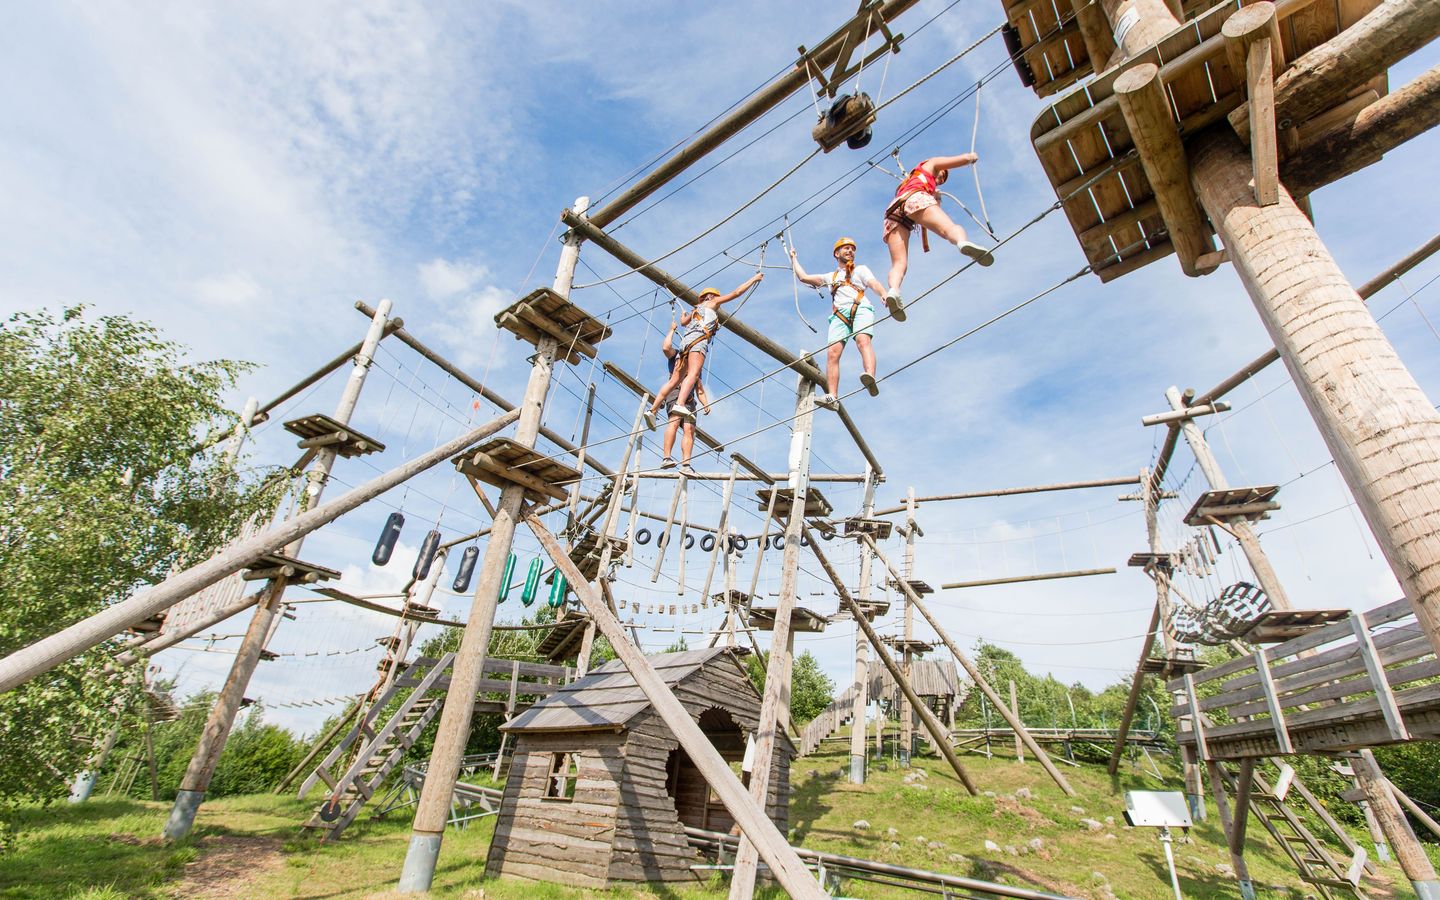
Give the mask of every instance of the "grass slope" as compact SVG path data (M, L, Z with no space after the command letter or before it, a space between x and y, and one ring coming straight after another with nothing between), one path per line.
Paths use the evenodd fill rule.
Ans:
M1174 789L1174 784L1126 771L1114 786L1101 767L1063 768L1079 796L1066 798L1037 764L970 756L964 762L985 795L971 798L941 759L919 758L910 774L894 765L874 764L866 786L850 786L840 773L848 763L843 743L827 743L822 753L797 761L793 770L792 841L810 848L1033 887L1087 899L1166 897L1169 877L1155 832L1123 826L1121 792L1127 789ZM383 897L393 888L409 839L409 817L403 809L378 822L362 818L333 846L297 836L313 805L269 794L218 799L202 806L195 838L181 845L165 845L158 838L169 804L105 799L81 806L22 809L15 822L19 838L14 852L0 857L0 895L17 898L84 897ZM659 896L680 898L725 896L721 879L682 890L589 891L510 880L486 880L482 869L494 821L487 819L447 833L433 894L446 897L551 898ZM1191 900L1238 896L1236 883L1219 869L1230 861L1212 808L1210 818L1174 847L1184 895ZM1312 896L1262 828L1252 822L1246 855L1262 899ZM1373 898L1412 896L1399 868L1389 863L1366 889ZM853 897L916 896L893 888L850 880L842 891ZM1098 831L1081 824L1082 817L1101 823ZM986 851L987 839L1001 849Z

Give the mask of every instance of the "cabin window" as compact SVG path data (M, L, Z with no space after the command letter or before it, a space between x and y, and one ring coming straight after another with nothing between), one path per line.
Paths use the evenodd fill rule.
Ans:
M578 778L578 765L575 753L563 752L552 753L544 798L550 799L565 800L573 799Z

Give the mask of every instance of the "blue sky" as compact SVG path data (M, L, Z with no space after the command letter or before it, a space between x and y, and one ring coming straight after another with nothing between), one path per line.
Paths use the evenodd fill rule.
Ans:
M522 395L528 348L494 331L493 313L554 275L558 213L581 194L601 198L645 163L793 63L795 46L815 43L845 19L853 5L735 3L720 6L521 3L404 5L386 3L108 6L52 4L7 8L0 71L12 87L0 101L0 312L79 301L151 319L200 358L232 356L259 364L231 399L268 399L364 333L352 302L388 297L416 335L513 400ZM879 400L857 396L847 404L888 471L877 502L891 506L911 484L920 495L1124 475L1150 464L1162 435L1139 425L1171 384L1206 389L1269 346L1257 317L1231 269L1187 280L1171 258L1105 286L1091 275L884 382ZM938 594L932 605L964 646L983 634L1065 681L1103 687L1131 669L1154 591L1124 560L1145 545L1141 510L1108 489L922 506L917 574L931 583L1113 565L1118 575ZM1367 608L1399 594L1286 375L1277 365L1232 394L1235 410L1205 424L1232 484L1281 483L1283 509L1259 529L1297 606ZM884 270L879 214L895 183L884 173L851 170L901 141L904 161L969 150L975 103L967 98L914 137L905 136L1005 61L995 38L883 112L870 148L819 156L731 222L661 264L694 286L739 284L751 271L721 253L750 256L786 213L806 267L822 271L837 235L856 237L860 261ZM673 250L746 202L811 152L812 98L802 91L673 185L674 195L624 216L615 236L649 258ZM1314 197L1318 231L1357 285L1434 234L1434 134ZM883 375L1076 271L1084 261L1063 216L1054 213L1005 246L992 270L971 269L917 305L906 325L884 324L875 341ZM341 570L358 591L401 584L424 530L437 522L449 537L480 527L483 513L445 466L311 537L303 555ZM332 604L305 604L280 633L249 694L279 705L330 699L365 690L390 621ZM475 415L469 394L397 343L385 343L354 421L390 445L384 455L337 466L335 492L442 441ZM983 86L978 147L983 194L997 232L1013 232L1055 200L1026 137L1042 105L1006 67ZM887 100L999 23L996 4L924 2L900 21L904 52L860 75L865 91ZM649 283L633 276L575 292L574 301L616 326L601 355L654 384L664 376L658 347L671 312ZM1432 260L1371 301L1403 359L1432 398L1440 387L1440 303ZM636 401L589 365L560 367L546 423L567 436L576 430L586 382L598 381L597 441L625 432ZM722 403L703 426L724 438L743 435L787 416L795 379L782 372ZM749 324L796 351L822 343L795 316L796 288L774 269L740 313ZM722 334L706 380L718 395L776 370L769 358ZM834 418L821 412L815 432L816 471L859 472L864 463ZM220 681L228 656L178 648L159 661L188 691ZM620 576L622 600L677 602L672 565L650 585L651 546ZM1169 476L1181 498L1161 512L1169 547L1191 538L1178 519L1201 485L1183 446ZM841 684L849 678L852 625L800 640ZM906 292L915 296L960 266L953 249L938 247L913 261ZM409 521L394 563L378 570L367 559L381 520L397 507ZM784 466L787 436L780 425L734 446L774 470ZM252 460L265 465L293 460L293 439L273 423L258 430ZM625 267L587 246L576 284L620 274ZM293 415L332 410L340 375L285 409ZM306 730L334 706L274 709L275 720ZM814 564L806 561L801 591L824 612L833 609ZM1395 87L1438 62L1434 47L1391 71ZM719 487L694 490L690 515L714 522ZM826 497L847 514L860 502L853 486L824 486ZM850 173L859 177L821 206L801 201ZM756 532L760 519L747 487L738 526ZM806 318L822 323L826 303L801 287ZM963 171L950 188L975 210L974 181ZM853 579L855 552L837 542L825 546ZM664 510L663 487L646 484L643 505ZM443 597L446 612L464 617L469 597ZM858 357L844 357L845 390L854 389ZM696 550L686 563L692 590L704 560ZM674 636L647 630L646 647L661 648ZM538 551L525 535L516 544L523 564ZM773 591L779 562L771 558L761 582ZM1225 554L1226 583L1247 575ZM680 626L712 625L710 609ZM618 443L595 449L614 464ZM784 258L772 240L766 263Z

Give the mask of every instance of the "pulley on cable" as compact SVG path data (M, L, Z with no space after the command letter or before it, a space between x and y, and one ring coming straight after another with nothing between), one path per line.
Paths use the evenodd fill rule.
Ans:
M827 154L844 142L849 149L861 149L869 144L873 135L871 127L877 118L876 106L867 93L858 92L838 96L829 108L822 115L812 130L812 137Z

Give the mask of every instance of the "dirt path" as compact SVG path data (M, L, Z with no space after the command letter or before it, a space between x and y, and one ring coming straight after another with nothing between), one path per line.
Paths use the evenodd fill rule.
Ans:
M181 879L171 887L170 896L178 898L236 898L254 896L251 886L255 880L276 870L284 865L280 841L273 838L237 835L210 835L198 841L200 857L186 865Z

